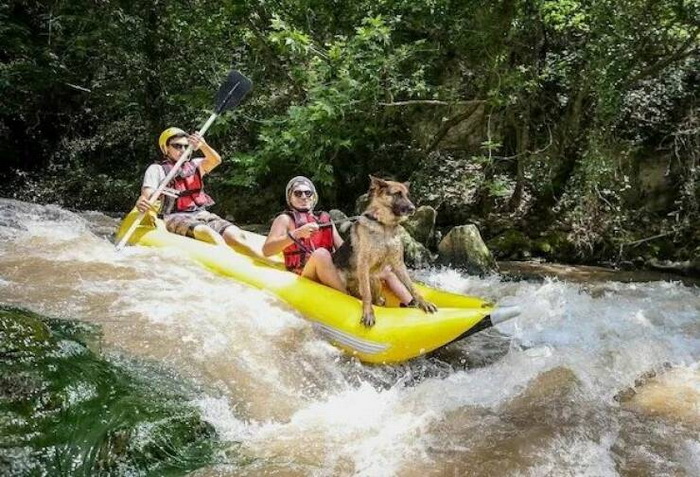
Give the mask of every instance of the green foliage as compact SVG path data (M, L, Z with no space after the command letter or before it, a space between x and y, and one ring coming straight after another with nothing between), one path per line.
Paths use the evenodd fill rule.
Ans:
M323 45L315 45L309 36L285 23L277 17L272 20L273 31L270 35L270 42L277 46L289 68L299 94L283 114L275 117L261 128L255 156L260 171L274 171L291 170L308 175L323 185L334 186L339 175L362 173L362 164L371 158L358 159L351 151L364 151L368 154L381 143L386 127L386 119L382 113L381 101L390 101L396 95L419 95L425 88L420 72L414 71L409 79L405 77L403 69L414 57L422 42L396 47L391 41L392 28L383 17L366 17L351 37L338 36Z
M575 172L563 197L558 206L564 221L568 224L570 230L569 237L580 257L589 256L613 236L610 246L617 247L630 238L624 232L623 224L628 219L627 215L628 209L624 208L624 198L627 191L631 188L629 176L624 173L628 170L628 159L632 151L616 149L613 145L606 144L603 138L595 137L590 140L590 145L585 157Z
M544 0L540 2L540 10L542 14L542 21L547 27L557 32L578 32L582 34L590 31L590 18L581 2L572 0L560 0L556 1L550 0Z
M700 41L700 3L696 0L643 2L628 0L449 1L363 0L196 1L147 2L140 0L50 2L13 0L0 5L0 149L5 165L0 176L20 188L17 196L78 207L124 210L132 206L144 168L157 156L155 137L166 126L177 125L194 131L208 115L212 97L225 73L234 66L252 77L255 87L244 105L218 120L207 139L223 155L224 163L209 180L220 195L251 196L265 218L282 204L270 201L292 175L305 174L317 181L327 206L349 207L367 186L367 173L413 179L417 199L441 206L439 220L449 223L471 220L538 224L538 228L566 226L582 254L647 235L670 233L674 240L696 240L684 230L699 219L697 185L697 102ZM641 163L656 158L670 161L669 174L679 185L664 211L645 206L644 199L624 188L636 188ZM241 201L223 199L231 208ZM468 115L470 104L481 105Z

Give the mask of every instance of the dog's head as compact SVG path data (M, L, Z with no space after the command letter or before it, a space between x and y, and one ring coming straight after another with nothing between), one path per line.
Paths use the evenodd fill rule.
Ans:
M416 208L409 198L409 182L404 183L386 180L381 179L370 175L370 185L369 194L370 205L381 208L390 212L399 222L403 221L414 213Z

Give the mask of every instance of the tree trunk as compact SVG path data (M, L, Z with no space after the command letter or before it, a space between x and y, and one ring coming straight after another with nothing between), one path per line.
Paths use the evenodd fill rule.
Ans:
M524 116L525 118L521 123L519 127L516 127L517 135L516 139L517 143L517 151L514 159L516 163L516 182L514 191L508 203L508 208L511 212L516 210L521 206L524 187L524 162L530 153L530 143L529 108L527 112Z

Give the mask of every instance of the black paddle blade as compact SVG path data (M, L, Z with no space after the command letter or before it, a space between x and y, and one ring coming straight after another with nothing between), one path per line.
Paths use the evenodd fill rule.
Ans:
M238 71L232 70L225 81L220 88L217 93L215 101L215 112L218 114L235 107L242 101L245 96L252 88L252 82L246 77Z

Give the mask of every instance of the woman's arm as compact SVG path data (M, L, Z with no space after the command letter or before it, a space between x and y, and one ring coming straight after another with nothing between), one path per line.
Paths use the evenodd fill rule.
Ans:
M262 251L265 256L275 255L281 252L287 247L293 244L294 240L309 238L311 235L319 230L319 225L314 222L310 222L295 229L292 219L287 214L282 214L274 220L266 240L262 247Z
M290 217L284 214L280 214L273 222L270 231L262 248L262 252L264 256L269 256L278 254L285 248L292 244L293 242L287 235L293 225Z

